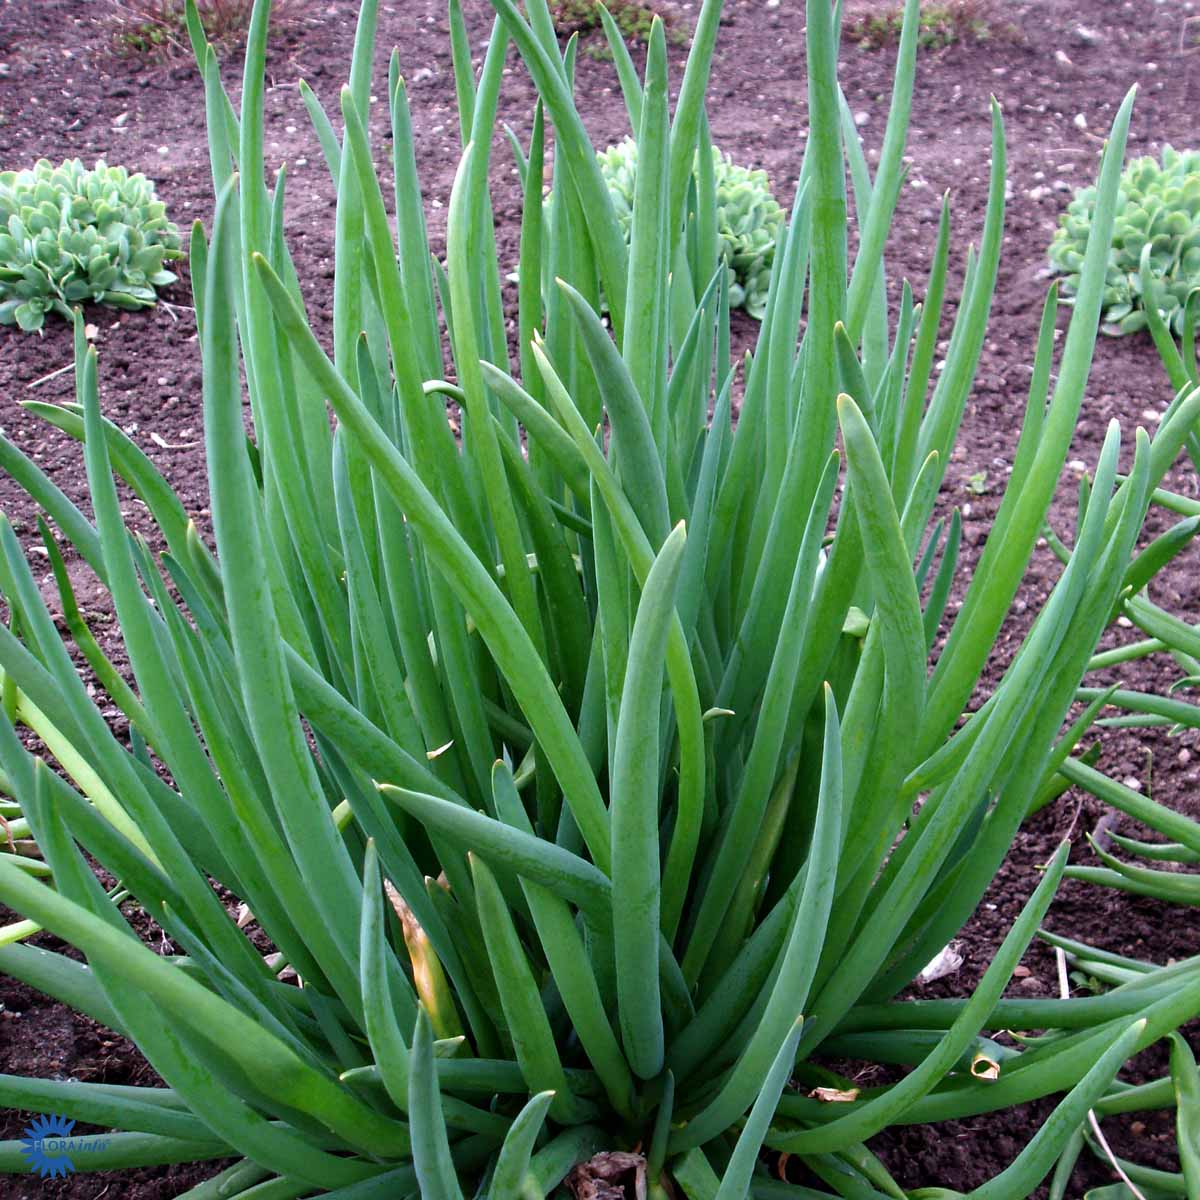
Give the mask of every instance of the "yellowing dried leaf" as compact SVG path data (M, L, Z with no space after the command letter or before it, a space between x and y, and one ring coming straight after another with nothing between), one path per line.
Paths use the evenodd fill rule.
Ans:
M1000 1067L999 1063L983 1054L978 1054L973 1058L970 1069L973 1077L989 1081L998 1079L1000 1075Z
M851 1102L857 1100L860 1094L860 1089L856 1088L846 1089L840 1089L832 1087L817 1087L809 1093L810 1098L814 1098L822 1102L833 1103Z

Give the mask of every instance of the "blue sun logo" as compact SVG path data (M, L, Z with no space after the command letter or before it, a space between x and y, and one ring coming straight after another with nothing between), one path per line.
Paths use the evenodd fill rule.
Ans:
M65 1176L75 1171L75 1166L67 1151L70 1146L62 1144L62 1139L69 1138L76 1122L58 1114L36 1117L24 1131L21 1141L21 1152L28 1160L31 1173L38 1173L43 1179Z

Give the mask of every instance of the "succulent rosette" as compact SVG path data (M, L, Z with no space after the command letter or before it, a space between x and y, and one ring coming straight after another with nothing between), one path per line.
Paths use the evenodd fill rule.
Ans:
M43 158L31 169L0 173L0 324L15 324L25 331L40 330L47 312L56 311L69 319L72 307L85 302L104 303L129 310L154 305L157 289L174 282L177 276L163 265L182 256L178 229L167 218L164 203L157 198L153 184L145 175L100 161L90 170L78 159L68 160L56 167Z

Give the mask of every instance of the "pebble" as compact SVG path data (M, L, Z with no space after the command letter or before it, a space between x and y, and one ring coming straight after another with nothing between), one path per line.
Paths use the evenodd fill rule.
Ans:
M1088 127L1086 115L1082 113L1079 113L1074 117L1073 122L1076 128L1084 132Z
M1097 46L1103 41L1102 35L1096 30L1084 25L1079 25L1072 31L1071 38L1077 44L1087 46Z

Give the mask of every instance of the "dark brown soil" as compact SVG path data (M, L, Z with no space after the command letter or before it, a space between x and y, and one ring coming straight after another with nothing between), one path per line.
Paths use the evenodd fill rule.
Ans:
M942 499L965 514L962 587L977 557L1010 468L1045 287L1045 246L1072 189L1093 177L1101 141L1126 87L1140 84L1130 152L1197 144L1200 60L1186 34L1198 27L1193 0L1015 0L998 5L996 36L922 54L909 150L913 161L889 248L892 289L905 274L922 293L942 191L952 191L957 249L950 294L959 286L966 245L981 234L989 152L989 94L1004 106L1011 187L1003 261L986 347ZM39 157L105 157L151 174L180 227L211 213L201 85L189 60L149 61L114 54L110 7L101 0L4 0L0 7L0 168L21 167ZM94 310L104 412L138 440L204 527L208 513L201 435L199 357L186 273L157 310L139 315ZM288 229L309 310L320 324L331 311L333 195L326 168L296 92L304 77L332 111L348 63L356 3L327 0L301 10L272 43L266 101L268 161L288 164ZM767 168L782 203L791 203L806 123L802 0L727 0L709 99L714 139L739 162ZM398 45L410 95L431 235L438 249L459 143L443 0L384 0L380 48ZM152 1081L150 1069L128 1043L9 980L0 980L0 1070L123 1083ZM1027 1141L1051 1106L1047 1103L938 1127L893 1130L871 1143L905 1187L940 1185L966 1191L1003 1168ZM24 399L71 399L70 373L49 377L71 359L70 331L53 319L40 339L0 329L0 424L72 498L88 508L78 448L17 406ZM1028 823L980 909L959 940L964 968L927 994L963 994L978 978L1058 841L1069 834L1077 863L1091 860L1084 836L1104 813L1101 805L1070 793ZM1094 461L1108 421L1118 417L1131 443L1134 424L1152 422L1171 398L1148 339L1101 340L1054 524L1064 530L1074 521L1074 475ZM1197 952L1200 929L1193 913L1067 882L1050 912L1049 927L1157 963ZM1115 778L1140 778L1164 802L1199 816L1194 739L1155 732L1107 734L1102 767ZM0 1195L153 1200L175 1196L215 1168L204 1165L81 1177L57 1184L0 1177ZM870 156L880 145L894 53L843 47L841 79ZM625 117L612 65L585 51L577 69L581 109L598 146L625 135ZM1165 1113L1105 1122L1116 1151L1152 1165L1172 1166L1172 1135ZM493 198L501 253L515 265L520 196L507 145L499 135L493 148ZM996 679L1058 574L1047 551L1035 558L989 678ZM1184 614L1200 611L1195 554L1188 554L1158 588L1159 602ZM501 116L525 137L534 94L514 55ZM1021 994L1050 995L1056 987L1052 955L1035 946L1015 987ZM0 478L0 505L30 547L36 540L32 507L15 485ZM463 0L473 48L484 44L492 19L487 0ZM80 600L109 651L117 652L102 594L83 594ZM1123 672L1132 686L1163 688L1172 674L1144 664ZM1070 1194L1114 1177L1085 1154ZM1162 1072L1162 1056L1152 1049L1128 1077ZM371 113L376 146L386 149L383 104ZM1194 473L1180 469L1169 485L1195 495ZM0 1136L18 1136L23 1114L3 1115ZM674 6L681 23L694 21L697 3ZM226 76L236 93L236 65Z

